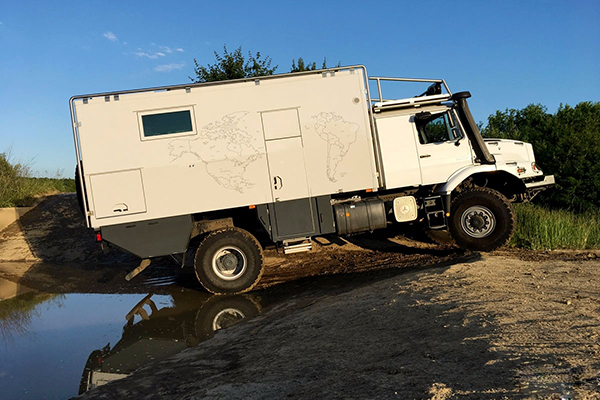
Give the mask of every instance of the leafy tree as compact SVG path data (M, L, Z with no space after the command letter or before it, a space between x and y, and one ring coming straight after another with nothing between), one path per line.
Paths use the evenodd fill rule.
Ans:
M541 193L539 200L549 206L579 211L600 208L600 144L600 103L582 102L573 107L561 105L554 115L547 112L546 108L541 105L530 105L521 110L508 109L503 112L498 111L488 119L488 124L482 133L487 137L508 138L520 140L532 143L536 154L536 160L547 174L554 174L557 182L556 188Z
M292 66L290 72L292 73L296 72L311 71L317 70L316 62L309 63L311 62L306 63L302 57L298 57L297 64L295 59L292 60ZM324 58L323 62L320 69L324 69L328 68L326 64L326 58ZM341 65L338 61L338 64L334 67L340 67Z
M272 75L278 67L271 67L272 60L268 56L263 59L259 51L254 55L249 51L246 59L242 52L242 48L240 45L234 52L229 52L224 44L222 56L216 51L214 52L216 63L211 65L201 66L194 58L194 66L195 78L189 77L193 82L198 83L210 82Z
M316 62L309 63L311 62L306 63L302 57L299 57L296 65L296 59L292 59L292 66L290 72L294 72L313 71L317 69L316 64ZM324 58L321 69L325 69L326 67L326 58Z
M233 52L228 51L226 45L223 45L223 55L215 51L214 54L216 62L214 64L200 65L194 57L194 67L195 77L189 77L191 81L198 83L247 78L271 75L275 72L278 66L271 67L272 60L269 56L262 58L260 51L254 55L249 51L247 58L243 54L241 45ZM305 62L301 56L297 61L293 58L290 72L312 71L317 70L317 66L315 62ZM324 58L321 68L326 69L326 58ZM339 62L337 67L342 66Z

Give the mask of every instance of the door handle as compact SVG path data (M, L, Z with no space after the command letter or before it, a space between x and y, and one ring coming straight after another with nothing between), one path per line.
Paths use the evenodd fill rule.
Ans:
M113 206L113 213L122 212L124 212L128 211L128 207L126 203L119 203Z
M280 190L283 186L281 177L277 176L276 175L273 179L273 183L275 191L276 190Z
M429 154L424 154L419 156L421 157L419 158L428 158L432 156Z

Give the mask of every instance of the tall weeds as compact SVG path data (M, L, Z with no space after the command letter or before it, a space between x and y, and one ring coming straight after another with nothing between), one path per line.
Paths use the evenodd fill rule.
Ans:
M531 204L516 204L515 208L518 223L516 232L511 242L511 246L541 250L566 249L600 249L600 211L578 214L563 210L552 210Z
M61 178L57 172L56 178L40 178L32 177L31 169L29 164L17 162L13 162L10 151L4 153L0 153L0 207L30 206L34 203L36 197L52 193L65 192L71 192L75 191L74 179Z

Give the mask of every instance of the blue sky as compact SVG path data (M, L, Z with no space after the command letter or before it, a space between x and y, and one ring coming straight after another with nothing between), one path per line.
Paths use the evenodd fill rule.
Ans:
M470 106L476 120L485 122L494 111L540 103L554 113L559 105L600 100L600 1L415 1L347 1L343 2L305 1L141 1L2 1L0 9L0 153L12 149L13 159L31 163L32 169L40 175L53 175L58 170L72 177L75 160L68 101L72 95L185 83L193 72L193 58L204 64L215 61L212 53L226 44L231 51L241 45L245 51L260 52L271 57L279 73L289 72L292 59L300 57L321 63L324 57L332 64L365 64L370 75L445 79L453 91L469 90L473 95Z

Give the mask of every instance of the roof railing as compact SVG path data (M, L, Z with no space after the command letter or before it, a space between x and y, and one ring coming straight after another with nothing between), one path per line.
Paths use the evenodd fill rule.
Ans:
M402 78L380 77L368 77L369 81L375 81L377 86L378 98L372 98L370 99L372 103L382 103L396 100L388 100L383 98L381 83L382 81L405 82L415 82L430 83L434 84L437 83L443 85L448 95L451 96L452 94L444 79L430 79L408 78ZM418 95L413 97L419 97Z

